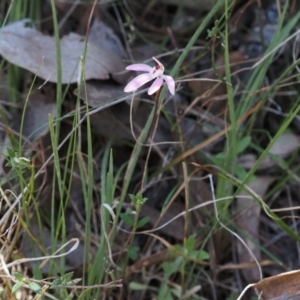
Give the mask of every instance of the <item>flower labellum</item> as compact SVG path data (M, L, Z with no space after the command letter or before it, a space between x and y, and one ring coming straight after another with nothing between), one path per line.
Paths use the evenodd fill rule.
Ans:
M131 92L135 91L142 86L148 82L154 79L155 80L150 87L148 91L148 95L152 95L162 86L164 81L166 82L169 90L172 95L176 94L175 93L175 83L174 79L170 76L164 74L164 67L162 63L154 57L152 59L156 61L158 65L154 67L151 67L145 64L133 64L126 67L126 70L139 71L143 71L147 73L139 75L129 82L125 87L124 92Z

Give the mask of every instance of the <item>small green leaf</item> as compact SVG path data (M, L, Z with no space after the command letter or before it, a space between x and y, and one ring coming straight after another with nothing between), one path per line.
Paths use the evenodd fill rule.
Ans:
M171 291L169 287L166 283L163 282L160 287L158 297L156 298L161 299L168 300L172 300L174 299L171 293Z
M182 257L178 257L172 262L164 262L162 265L164 272L168 277L172 275L174 273L178 271L183 260L183 258Z
M246 177L247 175L248 177L248 173L245 169L238 165L236 165L235 173L239 180L243 181ZM249 182L248 180L247 182Z
M62 280L60 278L58 279L53 280L52 284L51 282L51 287L56 287L57 285L61 285L62 284Z
M187 240L185 245L188 250L192 250L194 247L195 242L195 238L193 236L189 236Z
M23 287L25 283L21 281L18 282L13 286L12 291L13 294L17 292L19 289Z
M238 141L237 148L237 154L241 154L239 153L245 152L243 151L247 149L246 148L250 145L251 141L251 136L246 136L244 137L240 140Z
M175 288L173 288L170 290L172 294L176 296L177 299L180 299L182 295L182 290L180 286L179 285L175 285Z
M67 300L73 299L74 298L74 294L72 293L70 293L66 299Z
M14 272L13 275L18 281L22 281L24 277L23 275L17 272Z
M137 282L130 282L129 287L132 290L141 291L146 290L148 289L148 285L144 284L141 284Z
M12 160L10 160L4 165L7 167L12 167Z
M34 282L29 282L29 284L28 284L30 289L34 292L40 294L42 291L40 285Z
M71 272L67 273L60 278L64 281L69 281L72 277L74 272Z
M134 205L137 211L147 200L147 198L144 198L141 193L136 194L138 195L129 194L129 196Z
M188 249L187 249L180 245L174 245L174 248L181 253L186 255L188 253ZM176 254L175 252L175 256L178 256L177 252Z
M135 260L136 260L136 259L138 255L139 247L130 247L128 250L128 255L130 259Z
M11 158L15 157L15 153L14 150L10 149L12 148L8 148L6 149L9 156Z
M134 225L134 221L132 217L129 215L125 213L121 213L120 216L122 220L123 220L125 224L129 226L133 226Z
M37 266L34 266L33 270L34 278L38 280L41 280L43 277L41 269Z
M82 281L82 278L76 278L71 281L73 284L67 284L70 285L74 285Z
M162 266L164 274L168 275L169 277L173 272L173 261L172 263L168 262L163 262Z
M142 219L138 221L137 228L143 227L145 224L149 222L149 217L146 217L142 218Z
M132 202L135 203L136 201L136 196L133 194L129 194L129 196Z
M209 255L206 251L202 250L191 250L193 251L189 251L188 254L190 257L200 260L207 260L209 259Z

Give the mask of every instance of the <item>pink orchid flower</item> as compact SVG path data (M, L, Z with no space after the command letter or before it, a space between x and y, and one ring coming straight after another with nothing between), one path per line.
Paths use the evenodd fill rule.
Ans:
M176 94L175 93L175 83L174 79L170 76L164 74L164 67L162 63L154 57L151 58L156 61L158 65L154 67L151 67L145 64L133 64L126 67L126 70L139 71L145 71L146 73L139 75L129 82L125 87L124 92L130 92L135 91L143 85L152 80L155 79L155 80L150 87L148 91L148 95L151 95L157 91L162 86L164 81L166 82L169 90L172 95Z

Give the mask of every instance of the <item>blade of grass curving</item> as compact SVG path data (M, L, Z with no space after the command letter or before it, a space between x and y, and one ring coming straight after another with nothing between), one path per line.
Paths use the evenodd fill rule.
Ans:
M101 229L100 245L99 248L103 248L101 250L102 254L109 255L109 257L107 260L112 260L111 254L110 245L107 245L109 239L107 234L110 228L110 222L111 216L108 210L103 207L103 204L106 204L111 207L113 206L114 194L113 185L114 187L113 164L113 154L110 148L111 144L111 139L106 148L109 156L106 158L110 160L109 161L108 169L105 180L101 182L103 187L105 181L105 197L101 199L101 208L100 206L102 220L101 221L102 226ZM104 259L101 264L102 264L102 269L103 270L99 271L99 265L95 266L93 271L95 271L97 275L94 282L102 282L103 280L104 270L106 269L104 263ZM93 295L93 297L97 299L100 298L100 289L97 289ZM110 267L113 268L116 267L112 261ZM113 270L108 269L112 272ZM103 230L105 233L104 235ZM104 255L101 256L104 257Z
M273 49L287 38L290 32L296 25L299 20L300 16L300 11L293 17L289 21L285 26L283 26L286 13L287 12L288 2L287 2L285 7L282 13L282 16L279 21L278 26L274 35L274 37L267 50L265 55L267 58L260 64L255 68L250 77L246 86L245 90L249 92L242 95L240 102L240 104L237 109L238 116L242 115L246 111L253 105L253 94L255 94L255 91L259 89L264 81L266 74L267 70L269 67L276 54L276 52L270 55L268 54L273 51Z
M53 175L52 190L52 200L51 198L52 204L51 226L52 246L53 251L56 247L57 242L60 235L62 236L63 241L66 237L66 223L64 211L67 204L68 203L64 203L63 195L64 189L60 166L60 161L57 149L57 140L58 132L54 128L54 122L50 113L48 117L52 149L54 157L53 156L54 162L54 169L55 171ZM60 196L59 213L60 216L56 223L54 218L55 212L55 185L56 179L58 182L59 192ZM61 265L62 271L64 268L64 263L65 259L63 257L61 260Z
M1 24L1 28L3 28L6 24L8 21L10 15L11 15L13 4L13 2L11 2L8 6L6 15L5 15L2 23Z
M300 104L293 113L293 115L288 118L279 129L271 142L258 159L256 163L253 167L248 173L244 181L240 181L236 179L228 174L222 174L222 170L217 174L225 179L223 180L228 180L238 188L235 193L232 197L233 200L242 189L249 194L254 200L258 202L277 225L284 231L293 238L299 242L300 242L300 237L282 220L271 210L265 205L263 205L262 200L258 198L256 194L254 194L251 190L244 188L248 178L251 178L263 159L267 156L270 149L279 137L286 129L286 128L290 123L293 119L296 114L300 111Z
M100 234L100 241L98 249L94 261L98 263L93 265L89 272L88 280L88 284L90 285L96 282L103 282L103 277L105 273L105 262L104 258L106 253L105 252L106 241L104 234ZM107 175L109 156L112 143L112 138L106 144L102 159L101 170L101 204L106 202ZM102 217L106 218L101 224L105 224L105 228L100 229L104 231L106 227L107 229L110 213L103 209ZM99 208L102 209L102 207Z
M202 32L206 29L209 23L215 16L220 8L223 4L223 0L219 0L212 8L203 20L203 21L199 26L191 38L181 54L178 59L170 74L171 76L175 77L177 74L181 65L189 52L199 37ZM163 99L165 95L167 89L164 87L160 95L160 99Z
M54 170L52 188L52 214L56 213L55 212L55 199L54 194L56 182L57 179L57 182L60 200L60 205L63 205L64 197L64 183L62 179L60 167L60 162L59 155L57 149L59 141L61 108L62 106L62 69L61 52L59 32L57 15L55 1L51 0L50 2L52 13L54 33L56 49L56 64L57 74L56 97L56 116L55 131L53 120L51 116L49 116L49 126L51 139L52 149L54 156ZM66 235L65 216L63 212L63 208L60 206L61 217L59 221L59 224L55 222L54 215L51 216L51 233L53 241L52 247L55 249L60 229L64 239ZM63 268L64 263L65 259L63 257L61 260L61 267Z
M85 235L85 252L88 263L88 258L90 253L91 241L91 219L93 199L93 186L94 182L93 177L93 150L92 135L90 117L88 113L87 116L87 149L88 155L87 170L88 171L87 175L87 194L85 200L86 222ZM88 101L86 101L86 109L88 112Z
M56 143L58 143L59 134L60 130L60 123L59 119L61 115L61 108L63 99L62 96L62 66L61 53L60 40L58 22L56 9L55 0L50 0L52 13L53 23L54 33L56 48L56 61L57 75L56 96L56 127L57 134L56 139Z
M93 187L94 183L93 176L93 159L92 140L92 136L90 119L90 115L86 113L86 124L87 146L87 164L83 156L81 148L81 127L78 128L77 158L80 172L81 184L83 192L85 212L85 227L84 252L83 273L87 273L86 267L89 265L90 261L91 239L91 219L93 208ZM87 46L87 37L85 40L85 46L83 54L81 58L78 74L78 88L77 103L76 108L77 115L78 121L80 118L80 98L81 90L83 87L86 97L85 110L88 112L89 106L86 87L85 80L85 61ZM87 291L87 298L89 298L91 291ZM87 280L89 281L89 275ZM82 281L85 282L85 279Z
M227 97L228 101L229 113L229 117L231 126L231 130L228 132L227 137L226 143L224 151L226 151L226 156L223 163L222 167L228 172L234 174L235 172L235 164L232 164L236 156L237 148L237 133L239 124L237 123L236 112L236 108L233 90L233 86L231 80L231 73L229 51L229 15L230 7L228 1L229 0L225 0L225 22L224 47L224 54L225 74ZM225 181L220 178L217 185L216 194L217 198L220 198L226 195L230 195L232 192L232 186ZM222 210L223 203L219 203L218 211Z
M17 92L21 82L21 77L20 68L17 66L9 63L7 72L8 78L8 85L11 87L8 92L8 96L11 103L17 103L19 99L18 96L18 92ZM25 18L26 16L26 3L24 3L28 1L11 1L11 4L9 18L9 22L14 22Z

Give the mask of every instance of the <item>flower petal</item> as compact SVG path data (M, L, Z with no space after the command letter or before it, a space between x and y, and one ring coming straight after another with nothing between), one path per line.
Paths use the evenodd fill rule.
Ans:
M151 58L159 65L163 66L163 65L157 58L153 57Z
M141 71L150 72L152 69L153 68L145 64L133 64L128 66L127 65L126 70L139 71Z
M152 74L148 73L143 74L139 75L129 82L124 89L124 92L131 92L136 90L143 85L148 82L152 80L153 79Z
M161 87L163 83L163 78L161 77L160 77L156 78L156 79L150 87L148 91L148 95L152 95L154 93Z
M172 95L175 95L175 83L174 79L170 76L166 75L163 75L162 77L165 81L167 84L169 90Z

